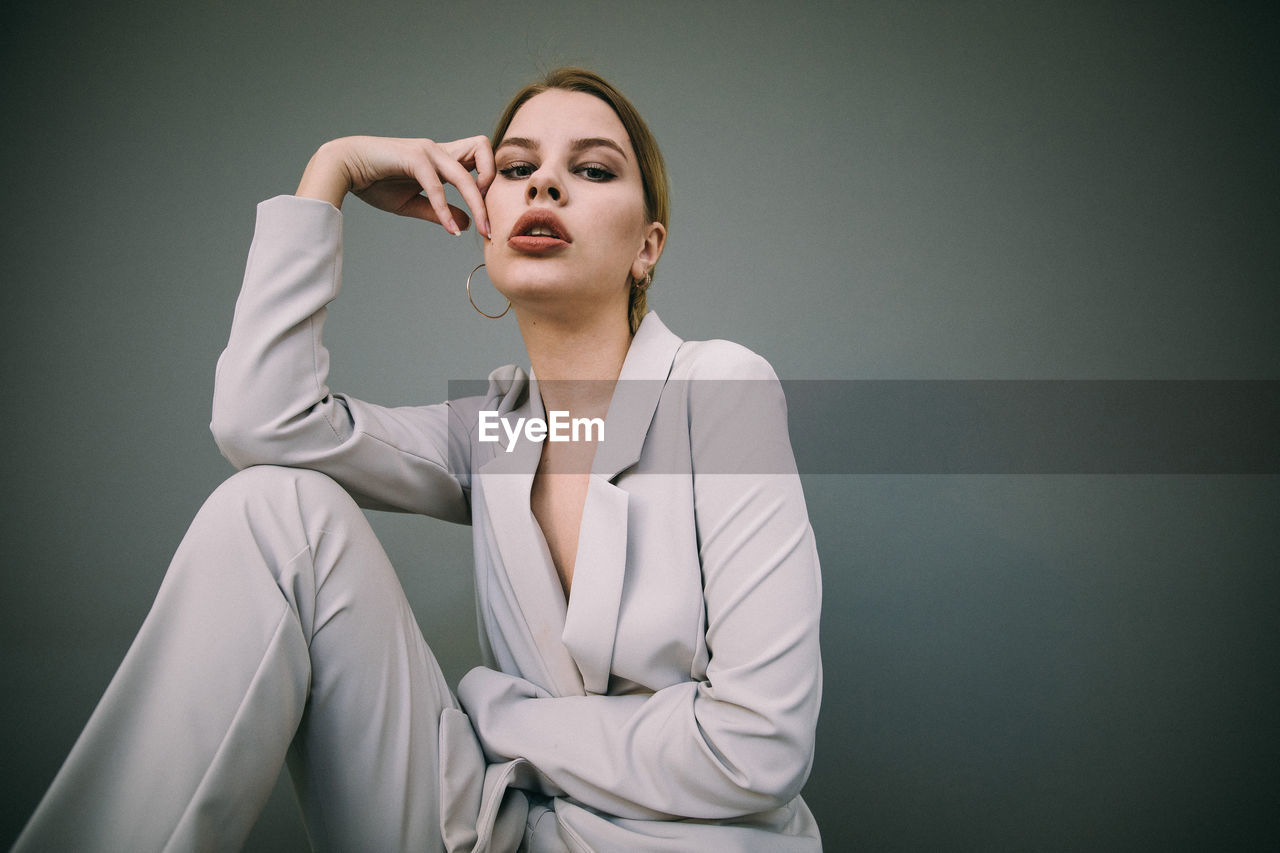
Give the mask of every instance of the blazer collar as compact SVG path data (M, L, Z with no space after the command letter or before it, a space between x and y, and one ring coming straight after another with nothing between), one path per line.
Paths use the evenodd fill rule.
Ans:
M598 449L591 470L610 481L639 460L648 431L665 383L682 340L670 331L654 312L648 312L639 326L626 355L605 420L605 440Z
M676 354L683 341L668 329L655 312L650 311L645 315L630 344L605 419L605 441L598 447L592 466L592 472L611 480L640 459L646 437ZM500 383L503 399L498 411L504 415L546 418L536 376L530 368L527 389L518 387L524 378L522 370L514 369L510 375L504 373ZM541 444L520 440L511 453L497 452L496 457L505 459L497 468L490 469L491 462L484 464L485 470L534 471L541 453Z

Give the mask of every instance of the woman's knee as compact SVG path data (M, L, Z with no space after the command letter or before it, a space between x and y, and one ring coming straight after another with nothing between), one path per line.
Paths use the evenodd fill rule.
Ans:
M349 507L358 511L354 501L341 485L325 474L313 470L271 465L257 465L245 468L234 474L217 487L207 500L205 504L247 506L262 503L275 506L291 503L319 505L332 504L339 508Z
M258 589L258 581L267 576L292 602L296 594L317 589L332 570L335 557L354 550L364 552L361 542L380 548L362 511L338 483L319 472L276 466L252 466L232 475L211 494L189 527L171 563L168 574L175 584L206 583ZM305 608L295 604L292 608L303 618Z
M231 537L245 532L256 540L281 538L300 547L318 531L367 524L359 507L341 485L323 473L305 469L265 465L248 467L231 476L212 492L193 521L189 535L194 532Z

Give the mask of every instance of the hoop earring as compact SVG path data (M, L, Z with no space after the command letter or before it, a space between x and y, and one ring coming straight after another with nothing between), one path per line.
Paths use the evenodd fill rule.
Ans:
M647 271L643 279L634 281L632 287L638 291L645 291L652 283L652 275L651 271Z
M507 301L507 307L503 312L497 315L490 315L478 308L472 298L470 288L471 280L475 273L486 265L482 263L473 269L467 278L466 285L466 290L469 302L475 310L483 316L490 319L498 319L504 316L510 310L511 304L509 298Z

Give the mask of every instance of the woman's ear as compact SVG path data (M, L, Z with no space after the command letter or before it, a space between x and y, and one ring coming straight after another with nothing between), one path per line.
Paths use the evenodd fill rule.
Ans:
M648 224L639 252L633 262L631 271L633 280L639 280L644 278L645 274L655 266L659 259L665 246L666 228L662 223L655 221Z

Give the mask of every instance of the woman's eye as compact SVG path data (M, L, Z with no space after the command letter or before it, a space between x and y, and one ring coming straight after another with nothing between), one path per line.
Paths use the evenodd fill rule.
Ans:
M499 174L508 179L520 179L529 177L533 173L534 168L531 164L523 163L516 163L503 168L499 170Z
M617 176L605 168L597 165L584 166L579 167L578 171L582 176L588 180L596 182L605 182L613 179Z

